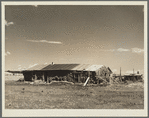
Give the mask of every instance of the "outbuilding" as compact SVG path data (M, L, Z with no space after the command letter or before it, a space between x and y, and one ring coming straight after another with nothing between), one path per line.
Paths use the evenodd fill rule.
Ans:
M140 74L125 74L124 76L124 80L136 81L144 79L141 77L144 75Z

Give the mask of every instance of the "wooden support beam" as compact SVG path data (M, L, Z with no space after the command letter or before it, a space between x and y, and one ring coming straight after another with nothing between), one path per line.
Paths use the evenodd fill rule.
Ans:
M32 71L31 73L31 81L33 81L34 80L33 73Z
M44 72L42 77L44 82L45 82L45 81Z
M73 72L73 79L75 83L75 74Z
M88 77L90 77L90 71L88 71Z
M80 80L81 84L82 82L83 77L82 79L82 73L80 73Z
M106 79L103 78L99 78L99 80L102 80L107 83Z
M78 74L78 83L80 83L80 74Z
M87 82L88 82L90 78L89 76L83 86L86 86Z
M97 81L97 84L99 84L99 78Z
M37 80L37 75L35 73L35 80Z
M73 72L73 77L75 80L75 74Z
M76 71L72 73L78 74L83 73L83 71Z
M88 78L89 76L89 79L91 74L89 70L88 72ZM88 80L88 83L90 83L90 80Z
M49 83L49 78L47 76L47 83Z
M120 68L120 79L119 77L120 81L122 81L121 74L121 66Z
M109 84L112 84L112 79L113 78L109 77Z

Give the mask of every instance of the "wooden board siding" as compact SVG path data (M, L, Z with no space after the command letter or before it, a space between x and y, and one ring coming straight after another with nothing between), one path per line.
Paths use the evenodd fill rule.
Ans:
M110 80L110 76L112 72L106 67L104 65L103 67L96 71L96 82L99 83L100 83L104 80L106 80L108 83Z
M44 74L44 72L39 72L33 71L29 72L31 71L27 72L25 72L23 73L25 81L29 81L40 80L40 79L43 80L45 79Z

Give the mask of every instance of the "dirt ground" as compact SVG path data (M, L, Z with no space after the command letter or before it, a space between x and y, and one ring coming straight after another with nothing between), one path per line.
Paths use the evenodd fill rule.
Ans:
M35 84L37 85L32 85L22 82L17 82L14 80L7 80L9 79L5 80L5 108L8 109L143 109L144 107L144 90L143 83L139 82L140 83L134 83L127 85L117 85L101 86L93 85L95 86L89 85L84 87L80 85L76 84L72 85L73 84L55 83L48 85L41 85Z

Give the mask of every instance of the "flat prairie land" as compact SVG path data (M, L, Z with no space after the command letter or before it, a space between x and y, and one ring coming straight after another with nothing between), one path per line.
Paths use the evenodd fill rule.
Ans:
M76 84L73 85L61 82L57 83L41 85L35 84L37 85L32 85L22 82L17 82L13 80L5 80L5 108L8 109L143 109L144 107L144 90L143 83L139 82L126 85L110 85L106 86L92 85L83 86Z

